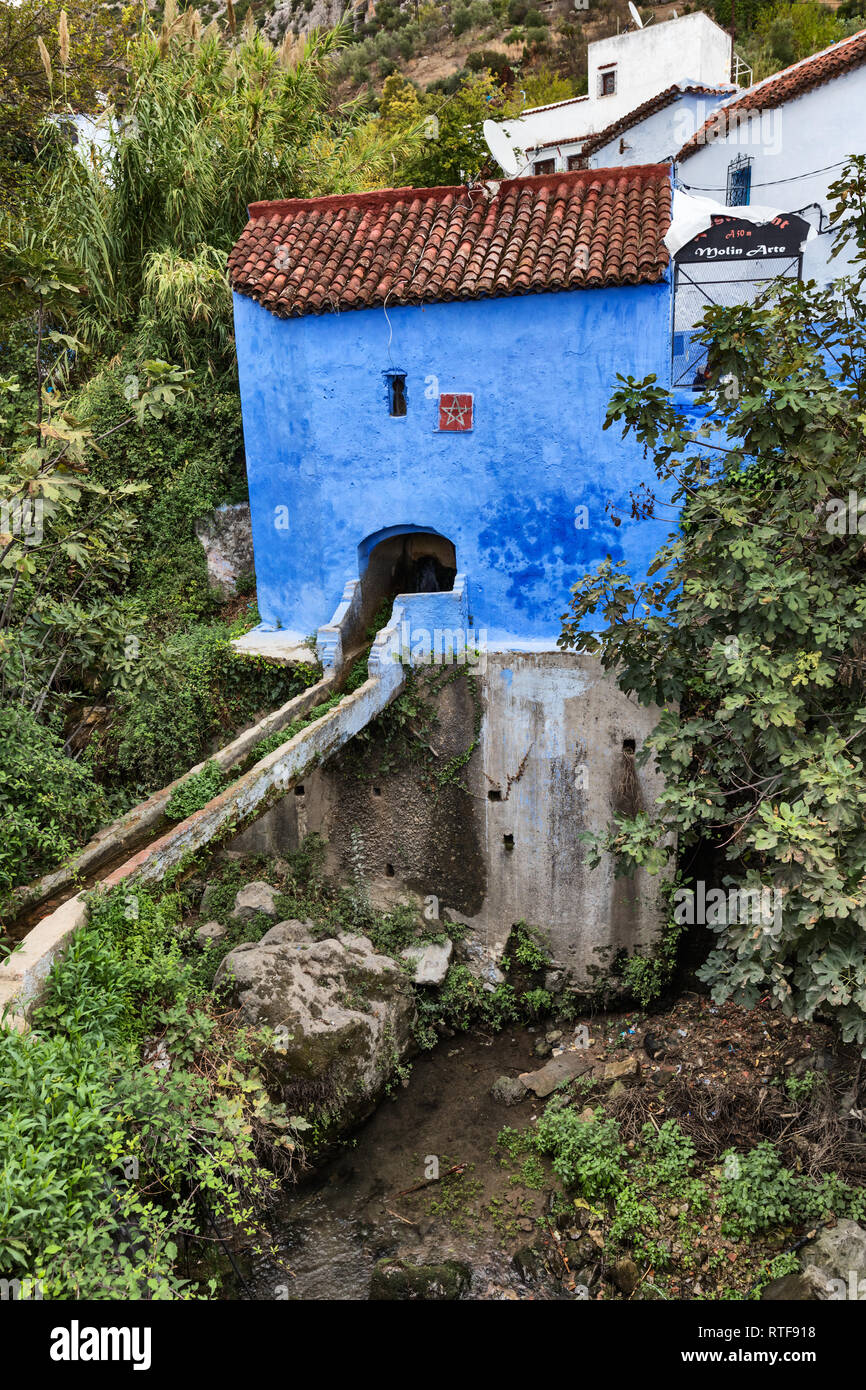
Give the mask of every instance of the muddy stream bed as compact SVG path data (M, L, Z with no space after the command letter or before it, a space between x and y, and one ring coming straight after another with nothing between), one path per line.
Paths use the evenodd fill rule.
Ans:
M343 1151L316 1176L288 1191L269 1224L286 1269L261 1257L244 1268L245 1290L238 1284L236 1298L367 1300L375 1262L384 1258L402 1258L414 1264L437 1264L456 1259L472 1267L471 1299L530 1297L511 1261L515 1252L537 1240L553 1179L536 1188L514 1180L516 1166L496 1144L502 1127L524 1128L543 1105L532 1096L509 1108L488 1094L497 1077L532 1070L542 1064L532 1050L544 1031L516 1028L495 1036L463 1034L416 1058L409 1079L344 1146ZM437 1162L440 1175L455 1165L467 1165L462 1173L437 1182L425 1181ZM422 1182L423 1191L406 1192Z

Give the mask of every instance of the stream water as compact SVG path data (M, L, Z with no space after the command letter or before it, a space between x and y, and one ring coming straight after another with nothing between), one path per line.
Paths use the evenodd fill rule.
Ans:
M526 1293L511 1260L516 1250L538 1239L537 1219L545 1210L550 1183L532 1187L514 1179L515 1165L496 1144L502 1127L524 1128L541 1103L530 1097L512 1108L493 1100L488 1092L495 1078L534 1069L541 1064L533 1049L541 1033L518 1028L493 1037L476 1034L459 1036L416 1058L408 1084L383 1102L367 1124L347 1141L342 1152L315 1177L288 1191L270 1223L281 1264L259 1257L244 1271L248 1291L237 1290L239 1298L315 1300L366 1300L375 1263L381 1258L402 1258L417 1264L436 1264L448 1258L462 1261L472 1268L471 1299L516 1298ZM443 1175L454 1165L467 1165L461 1175L438 1182L425 1181L435 1161Z

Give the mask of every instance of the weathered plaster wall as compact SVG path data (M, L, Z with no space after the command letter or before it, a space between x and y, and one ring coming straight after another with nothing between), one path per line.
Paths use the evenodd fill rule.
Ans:
M384 908L409 895L435 898L441 909L469 924L469 956L478 963L496 964L513 924L523 919L542 930L555 957L580 985L593 984L593 967L604 969L619 949L651 948L660 928L659 883L644 875L615 881L610 860L588 870L581 832L606 828L615 810L637 810L623 803L624 740L633 740L638 752L659 714L626 698L594 658L550 652L488 655L485 672L476 682L484 711L478 747L459 780L440 791L422 787L419 766L410 761L378 772L376 752L362 765L354 748L307 775L300 793L284 799L246 832L235 847L277 854L297 848L307 834L317 832L328 841L328 868L338 882L349 882L359 856L374 901ZM438 700L439 722L432 740L441 765L471 746L477 712L466 679L445 684ZM641 804L648 809L662 786L651 766L637 772Z
M660 162L673 159L685 143L720 104L720 99L685 92L678 100L640 122L598 149L589 159L589 167L601 169L621 165L637 165Z
M618 949L645 946L655 939L659 928L658 882L640 874L634 881L615 880L609 859L590 871L586 866L586 850L579 838L582 831L606 829L616 809L634 810L620 804L626 740L633 740L638 752L660 713L626 698L595 658L550 652L535 655L497 654L488 657L481 756L488 892L473 925L496 950L511 924L522 918L544 929L557 958L578 978L586 980L591 964L606 964ZM648 808L663 785L651 765L638 773L643 804ZM488 792L499 792L501 800L490 800ZM505 836L512 836L513 848L507 848Z
M588 50L588 95L525 111L521 117L500 123L510 142L522 150L552 141L571 141L599 131L673 85L679 82L715 86L729 82L731 71L731 37L703 13L697 12L590 43ZM599 70L611 64L617 64L617 90L612 94L601 96ZM611 159L610 165L615 166L620 159Z
M696 12L593 42L588 48L588 90L599 111L605 113L597 130L679 81L689 81L706 85L726 83L730 78L732 42L729 34L702 12ZM611 64L617 64L617 89L614 95L599 97L599 73Z
M628 495L649 473L640 447L601 427L617 373L665 376L669 361L670 286L663 285L580 291L418 307L398 307L280 320L248 298L235 296L235 316L259 603L263 621L301 639L327 620L359 565L358 548L372 533L415 525L440 533L455 543L457 568L468 577L473 621L498 646L553 646L571 583L607 553L642 572L668 527L628 520ZM438 396L455 390L475 395L475 428L470 432L438 432ZM406 372L408 414L393 418L388 415L384 372ZM609 498L622 506L626 518L618 528L604 510ZM587 527L576 526L578 506L587 507Z

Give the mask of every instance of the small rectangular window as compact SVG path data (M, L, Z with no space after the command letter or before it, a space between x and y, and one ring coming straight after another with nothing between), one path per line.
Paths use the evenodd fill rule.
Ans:
M535 161L533 165L533 173L537 176L546 175L555 173L555 158L549 158Z
M727 206L747 206L750 202L751 178L751 158L747 156L741 156L729 165L727 183Z
M599 95L604 96L615 94L617 89L616 74L616 68L614 67L600 73Z
M588 166L588 159L578 154L567 156L567 170L572 171L586 169Z
M407 415L406 390L406 374L390 373L387 376L388 389L389 413L391 417L402 417Z

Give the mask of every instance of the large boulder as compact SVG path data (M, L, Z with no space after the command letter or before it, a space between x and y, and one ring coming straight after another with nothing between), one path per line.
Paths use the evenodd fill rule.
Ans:
M195 524L196 535L204 547L209 584L224 600L237 594L237 583L242 576L253 573L254 561L250 509L247 503L223 505L198 518Z
M762 1300L798 1301L836 1301L866 1298L866 1230L852 1220L845 1219L822 1231L818 1237L807 1242L800 1251L800 1269L767 1284L761 1294Z
M334 1139L366 1118L381 1100L399 1062L413 1048L414 992L405 972L389 957L378 954L368 937L348 934L316 941L311 938L312 924L292 920L274 925L258 942L241 944L228 953L218 968L214 984L222 984L246 1023L274 1028L277 1038L267 1060L280 1098L295 1112L314 1119L321 1142L312 1156L319 1157Z

